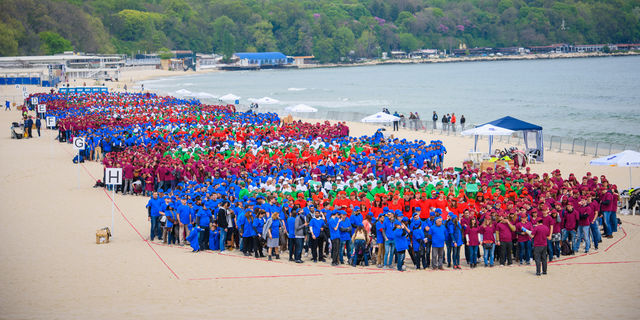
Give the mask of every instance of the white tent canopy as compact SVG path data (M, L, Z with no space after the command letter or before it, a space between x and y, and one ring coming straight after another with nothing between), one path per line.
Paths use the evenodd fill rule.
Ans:
M463 135L487 135L491 136L496 135L510 135L515 131L495 126L490 124L486 124L486 125L481 126L471 129L466 130L461 133Z
M401 120L399 119L401 118L382 112L378 112L378 113L368 116L362 119L361 122L368 123L387 123L397 121Z
M315 112L319 111L315 108L305 104L298 104L296 105L287 107L287 108L284 109L291 112L298 112L305 113L311 112Z
M489 136L489 153L491 153L492 146L493 142L493 135L510 135L515 131L508 129L504 128L495 126L490 124L487 124L471 129L466 130L461 133L463 135L475 135L474 147L474 151L477 151L477 146L478 136L482 135Z
M219 98L220 100L225 101L235 101L240 99L241 97L235 95L231 93L229 93Z
M268 97L264 97L257 99L253 98L247 99L251 102L257 103L260 104L276 104L280 102L279 100Z
M591 165L598 165L618 167L629 167L629 188L632 188L632 180L631 167L640 167L640 152L629 150L622 151L623 152L592 160L590 162Z

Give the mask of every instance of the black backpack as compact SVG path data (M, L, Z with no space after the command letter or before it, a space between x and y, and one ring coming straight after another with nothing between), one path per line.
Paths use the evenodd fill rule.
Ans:
M564 255L569 255L573 253L573 251L568 241L566 240L565 240L561 242L561 254Z

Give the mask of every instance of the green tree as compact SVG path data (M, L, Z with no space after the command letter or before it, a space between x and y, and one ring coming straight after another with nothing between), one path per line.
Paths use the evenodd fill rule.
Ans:
M73 50L73 46L72 46L70 41L64 38L57 33L48 31L38 33L41 41L41 51L44 53L49 55L54 54L61 53L65 51L69 51Z
M165 47L158 49L158 54L161 60L162 59L170 59L174 57L173 53L167 48Z
M419 48L420 46L420 41L413 35L409 33L402 33L398 35L399 48L408 52L413 51Z
M333 62L337 61L339 57L338 56L336 51L334 48L334 44L332 39L323 37L315 39L314 48L313 52L318 61L322 63Z
M225 59L229 59L234 53L235 47L234 49L235 39L234 34L236 27L235 23L228 17L223 15L223 16L217 18L212 25L213 31L213 40L214 50L219 53L222 53Z
M378 52L379 47L376 39L372 32L368 30L362 32L360 37L357 41L357 45L356 54L360 57L365 57L369 58L378 56Z
M254 45L259 52L265 52L277 50L276 46L276 42L273 33L273 27L271 23L267 21L261 21L251 26L252 34L252 38Z
M335 50L338 58L346 57L353 48L355 43L355 37L353 33L349 28L345 27L341 27L337 29L337 30L333 38L333 43L335 47Z
M0 22L0 56L13 56L18 55L18 43L17 39L20 33L20 31L4 23Z

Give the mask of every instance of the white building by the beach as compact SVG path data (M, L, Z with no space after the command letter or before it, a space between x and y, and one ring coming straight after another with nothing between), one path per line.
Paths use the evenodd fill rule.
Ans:
M124 56L118 55L87 55L70 52L66 52L63 54L40 56L30 56L0 57L0 77L7 79L22 79L26 74L33 78L38 77L44 81L48 81L55 82L56 77L61 81L78 78L103 80L106 79L114 79L118 78L120 70L125 64Z

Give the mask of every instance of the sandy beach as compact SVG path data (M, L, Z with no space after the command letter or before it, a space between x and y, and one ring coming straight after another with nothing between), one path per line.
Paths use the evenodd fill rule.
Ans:
M112 242L106 245L95 245L95 229L110 225L112 208L111 193L91 187L102 174L102 166L94 161L75 166L71 161L73 151L71 145L53 141L54 132L44 130L42 137L26 140L11 140L8 131L0 138L2 190L0 236L3 258L0 266L2 291L0 295L1 319L79 318L118 319L212 317L227 319L324 318L393 318L454 317L458 319L555 318L609 318L635 319L640 311L640 279L633 274L640 263L640 216L620 216L623 226L613 239L604 239L599 251L562 258L551 264L547 277L534 277L535 266L467 269L440 271L416 271L410 262L406 273L374 268L331 267L325 264L256 261L234 252L227 254L208 252L194 254L184 247L168 247L156 242L146 241L149 231L144 197L115 195L116 208ZM624 189L628 184L628 169L588 166L589 157L549 152L544 163L531 165L533 172L548 172L559 167L565 177L571 172L580 177L590 170L594 175L604 174ZM442 139L448 150L446 166L459 166L473 144L473 138L431 135L402 130L395 136L411 139ZM352 135L372 134L377 127L358 123L348 123ZM19 112L0 112L0 123L8 129L10 123L19 119ZM638 170L634 169L634 181L640 181ZM486 140L478 144L486 150Z

